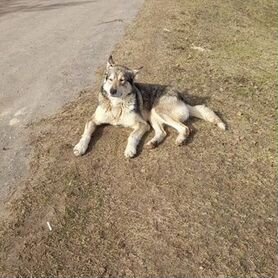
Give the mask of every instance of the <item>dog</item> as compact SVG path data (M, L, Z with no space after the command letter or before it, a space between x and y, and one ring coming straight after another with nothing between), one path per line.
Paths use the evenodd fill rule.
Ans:
M133 158L137 152L137 147L140 141L146 132L150 130L150 126L154 129L155 135L146 145L150 148L156 148L166 137L165 125L172 127L178 132L176 143L179 146L184 143L190 132L188 127L183 123L191 116L200 118L217 125L221 129L225 131L226 127L222 120L209 108L204 105L200 105L192 106L186 103L181 93L174 88L169 86L146 84L135 82L136 77L141 69L132 69L115 63L111 55L108 60L104 79L100 91L98 99L99 102L95 112L85 126L84 132L78 144L75 145L73 151L76 156L83 155L87 150L91 137L97 126L104 124L109 124L115 126L121 126L129 128L133 130L129 136L124 154L126 158Z

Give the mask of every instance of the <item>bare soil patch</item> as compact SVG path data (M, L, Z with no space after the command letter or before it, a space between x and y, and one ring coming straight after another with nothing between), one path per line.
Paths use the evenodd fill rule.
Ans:
M33 153L30 178L26 179L24 193L9 204L11 216L0 228L0 276L38 276L83 277L87 276L116 277L274 277L277 268L276 259L276 240L277 215L275 177L275 33L276 9L274 1L258 0L237 1L179 0L174 1L166 0L157 1L147 0L135 23L131 25L124 39L114 51L115 61L132 66L145 65L139 80L146 82L175 85L182 90L188 88L191 93L187 97L191 103L204 102L218 112L229 126L228 132L224 132L203 121L191 121L190 126L195 130L187 145L177 148L174 143L175 135L171 129L163 145L154 150L145 150L142 146L139 156L129 161L125 159L123 153L130 130L108 127L99 128L92 141L89 152L81 158L74 158L71 148L78 140L86 120L96 108L97 88L82 92L76 101L66 106L61 113L31 126ZM48 230L47 221L51 226L53 231ZM98 74L101 81L101 70Z

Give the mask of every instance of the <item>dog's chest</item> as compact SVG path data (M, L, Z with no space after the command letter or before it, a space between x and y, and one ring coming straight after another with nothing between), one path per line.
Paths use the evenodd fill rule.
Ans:
M116 106L118 107L112 107L110 111L110 117L112 126L113 125L121 125L121 123L123 120L124 114L126 114L125 110L120 106Z
M109 123L112 125L117 126L121 126L128 127L132 124L130 119L133 112L133 108L132 106L128 106L126 107L122 105L119 105L115 106L111 106L110 108L106 113L107 118Z

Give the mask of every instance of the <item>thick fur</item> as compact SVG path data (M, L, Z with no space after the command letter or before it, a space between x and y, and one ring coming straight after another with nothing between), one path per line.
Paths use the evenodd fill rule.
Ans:
M135 78L139 70L132 70L124 66L116 65L113 61L111 55L108 61L104 80L99 95L99 104L90 121L86 122L84 132L79 142L74 148L74 154L77 156L83 155L86 151L90 141L91 137L97 126L104 124L119 125L133 129L128 139L127 145L124 154L127 158L131 158L135 156L137 151L137 147L144 134L150 129L150 125L154 129L155 133L154 137L147 143L148 147L153 148L160 144L166 136L164 128L165 124L172 127L179 133L176 139L176 145L182 145L189 134L189 129L184 123L190 116L197 117L215 124L220 128L225 130L225 125L217 115L210 109L204 105L191 106L184 101L182 96L175 88L168 86L145 84L135 82Z

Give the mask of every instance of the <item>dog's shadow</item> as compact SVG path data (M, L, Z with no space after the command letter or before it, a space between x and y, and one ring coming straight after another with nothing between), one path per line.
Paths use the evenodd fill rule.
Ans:
M105 127L107 127L107 124L102 125L98 126L91 137L90 144L89 142L88 148L86 152L86 154L92 153L91 152L95 146L98 141L100 140L103 135Z
M183 89L180 93L182 97L182 98L185 102L186 103L193 106L196 105L200 105L204 104L206 105L208 101L209 101L211 97L207 96L205 96L193 95L189 89Z

